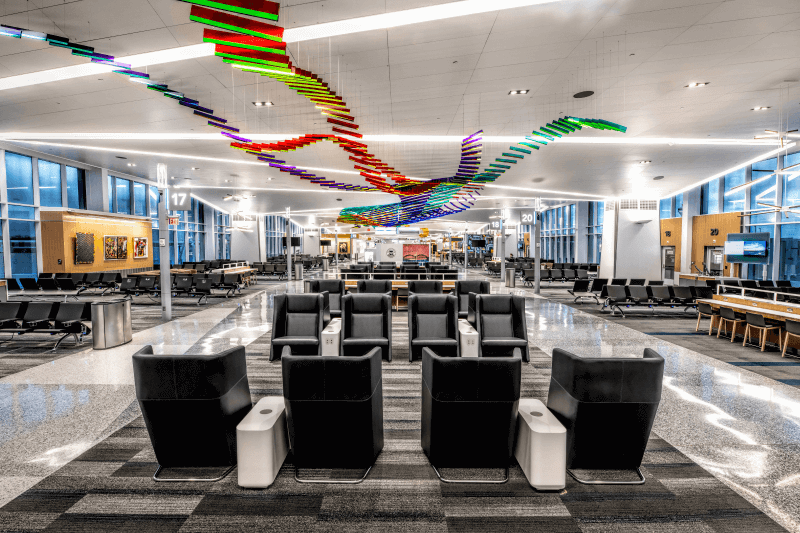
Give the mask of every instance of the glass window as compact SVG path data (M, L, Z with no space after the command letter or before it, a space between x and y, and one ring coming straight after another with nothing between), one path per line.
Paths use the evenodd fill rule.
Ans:
M9 204L8 207L8 214L9 218L21 219L28 220L34 220L34 207Z
M109 212L115 212L114 202L115 190L114 192L115 187L114 185L115 181L114 177L109 175L107 180L108 192L108 208Z
M745 208L745 189L731 190L735 187L744 184L746 179L746 171L744 168L728 174L724 178L724 193L723 212L732 212L743 211Z
M115 192L116 190L116 211L114 212L125 214L131 214L131 181L123 178L115 178L116 182Z
M758 210L769 209L769 206L776 206L777 194L776 186L778 177L774 176L763 181L756 183L750 187L750 210ZM775 219L775 212L758 214L750 216L750 224L774 223Z
M743 267L747 269L747 279L758 280L772 280L772 263L774 260L776 253L774 246L774 225L764 225L762 226L751 226L749 229L749 233L770 233L769 246L769 262L766 269L766 276L764 276L764 264L759 264L743 265Z
M597 225L600 226L599 231L600 232L602 232L602 226L604 223L604 202L597 202Z
M720 178L717 178L703 185L701 189L701 215L710 214L719 214L719 196Z
M205 260L205 233L198 233L197 242L197 261L201 261Z
M175 264L179 265L186 261L186 231L178 231L178 241L177 260Z
M683 216L683 195L682 193L680 194L675 196L675 217L679 217L678 218Z
M62 207L61 189L61 167L59 164L40 159L37 161L39 185L40 205L47 207Z
M158 217L158 205L160 201L160 196L158 190L158 188L154 186L149 186L149 194L150 196L149 201L150 217L157 219Z
M12 275L17 278L26 277L36 277L38 273L36 254L35 222L27 221L10 220L9 225L11 253L11 261Z
M800 286L800 224L786 224L781 227L781 242L780 251L781 255L780 272L780 280L790 280L794 287Z
M670 198L660 200L660 218L663 219L672 218L672 199Z
M133 182L134 198L134 214L140 216L147 216L146 209L146 193L147 186L137 182Z
M6 152L5 157L8 202L32 205L34 204L33 185L32 158L10 152Z
M85 173L84 169L66 166L67 193L68 203L68 207L72 209L86 209L85 190Z
M783 177L783 200L781 205L785 207L790 207L799 206L793 210L797 213L787 211L782 217L781 222L794 221L800 221L800 191L800 175L795 175L785 174ZM784 167L788 167L800 163L800 152L785 156Z
M152 232L153 259L154 264L159 264L160 251L159 240L159 229L153 229Z

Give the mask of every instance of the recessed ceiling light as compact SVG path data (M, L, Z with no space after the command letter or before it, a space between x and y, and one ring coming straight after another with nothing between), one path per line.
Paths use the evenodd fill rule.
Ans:
M508 93L510 95L526 94L530 91L526 89L524 90L513 90Z
M199 170L199 167L191 167L191 170Z
M232 180L225 180L226 183L228 183Z
M690 88L703 87L709 84L711 82L692 82L685 86L685 88Z
M173 180L176 178L173 176L171 177L169 178Z
M577 93L573 95L573 98L579 99L584 98L586 98L593 95L595 91L586 90L588 91L582 91Z
M273 179L272 177L268 177L267 180L268 181L272 181Z
M253 105L257 107L269 106L273 106L273 103L268 101L261 101L257 102L253 102Z
M134 167L137 165L133 163L128 163L127 166L130 167Z
M750 110L757 111L767 110L771 108L770 106L757 106L753 108Z
M651 163L651 161L649 160L643 160L639 162L639 164L646 165Z
M660 180L664 179L664 178L663 174L662 176L656 176L652 179L655 180Z

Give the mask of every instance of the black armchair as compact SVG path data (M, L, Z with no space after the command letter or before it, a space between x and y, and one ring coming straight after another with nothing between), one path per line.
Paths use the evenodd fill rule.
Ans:
M353 481L328 481L332 483L359 483L366 477L384 445L381 350L375 347L368 354L355 357L314 357L285 354L282 360L283 394L285 401L289 439L296 468L363 468L367 470L360 479ZM296 469L294 478L299 482L308 482L299 478Z
M213 355L153 355L152 346L146 346L132 356L136 395L159 466L152 478L156 481L217 481L229 473L237 463L236 427L252 407L249 385L246 370L245 348L241 346ZM165 467L221 467L229 467L221 477L210 479L159 479L158 474Z
M377 346L381 349L383 360L392 361L392 350L391 333L392 329L391 306L391 297L385 294L347 294L342 301L342 322L340 352L341 356L361 356Z
M454 295L413 294L409 296L408 309L409 355L409 361L421 360L423 347L428 347L432 349L440 356L459 357L458 330L458 301Z
M525 298L521 296L503 295L476 295L475 299L476 321L476 328L479 335L479 357L506 357L514 355L519 351L523 361L529 362L529 353L525 312Z
M658 353L650 349L645 349L643 358L580 357L557 348L553 352L551 378L547 406L567 429L567 468L572 477L584 484L643 484L645 480L640 470L641 463L661 397L664 361ZM600 470L636 470L639 481L584 481L570 472L569 468Z
M345 295L345 284L343 280L313 280L309 282L309 290L314 293L329 292L329 302L330 316L333 318L338 318L342 316L341 298Z
M458 318L465 318L474 324L474 307L470 308L470 293L479 294L491 294L490 281L456 281L454 289L454 293L458 299Z
M392 290L392 285L391 281L385 280L359 280L357 283L357 292L360 294L366 293L379 294L387 294L391 296Z
M429 348L423 348L422 355L421 445L437 475L444 482L460 482L443 477L436 467L467 468L506 468L505 479L495 481L481 480L459 481L473 483L505 483L508 479L508 470L513 452L518 407L521 390L521 361L519 357L485 358L463 358L441 357Z
M321 355L321 335L323 327L323 320L324 300L322 294L279 294L274 297L274 309L270 359L272 361L281 356L280 351L290 347L295 354L310 355Z
M424 281L408 281L408 290L409 296L415 294L443 294L443 286L442 281L422 280Z

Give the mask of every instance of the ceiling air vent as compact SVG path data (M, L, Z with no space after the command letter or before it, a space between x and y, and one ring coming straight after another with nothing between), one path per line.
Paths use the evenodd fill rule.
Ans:
M611 201L606 201L605 204L604 209L606 212L611 211L613 211L615 207L615 202Z
M658 210L658 202L654 200L640 200L639 204L639 208L642 210Z
M638 209L638 201L636 200L627 199L623 199L621 200L620 201L620 210Z

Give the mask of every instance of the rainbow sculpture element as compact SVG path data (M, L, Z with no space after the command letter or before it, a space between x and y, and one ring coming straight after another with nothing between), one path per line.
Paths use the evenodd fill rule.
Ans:
M398 226L454 214L470 208L486 183L492 182L533 151L583 127L624 132L625 127L604 120L569 117L560 118L534 131L481 170L482 143L479 131L462 140L460 164L453 176L423 182L409 179L370 153L367 145L355 140L363 138L347 104L317 75L294 66L287 55L282 27L239 15L274 21L278 20L280 4L267 0L181 0L192 4L190 19L216 28L204 30L203 41L215 44L215 54L236 68L275 79L309 100L325 116L331 127L332 134L310 134L280 142L260 144L239 135L239 129L227 125L227 120L214 114L214 110L201 106L199 102L169 88L167 84L151 80L148 74L132 70L130 65L115 61L113 56L98 53L91 47L74 43L65 38L0 24L0 35L44 41L51 45L72 50L73 55L86 57L95 62L116 67L113 71L177 101L204 119L222 135L232 140L231 147L245 152L272 167L324 187L347 191L389 193L400 197L399 203L343 209L338 217L340 222L372 226ZM353 166L369 185L360 185L337 182L288 164L276 158L272 153L294 151L322 141L332 142L348 154Z

